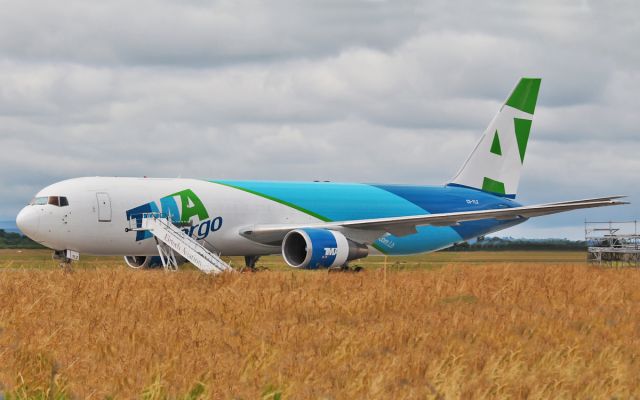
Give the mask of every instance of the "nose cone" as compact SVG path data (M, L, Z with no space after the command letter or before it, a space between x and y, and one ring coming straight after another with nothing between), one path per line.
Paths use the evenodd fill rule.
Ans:
M22 209L19 213L16 218L16 224L20 231L30 238L35 240L39 227L39 214L35 208L29 206Z

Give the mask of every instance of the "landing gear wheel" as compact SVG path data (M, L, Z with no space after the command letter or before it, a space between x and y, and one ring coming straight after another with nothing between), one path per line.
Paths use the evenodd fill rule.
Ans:
M73 272L72 264L72 260L69 258L67 258L64 251L55 251L52 255L52 259L55 261L59 261L59 266L65 273L69 273Z
M327 273L344 272L349 272L356 273L361 271L364 269L360 266L350 267L350 266L345 264L345 265L333 267L329 267L327 271L329 272Z
M70 259L65 259L67 260L64 260L59 263L59 267L66 273L73 273L73 271L72 264Z
M260 258L260 256L245 256L245 265L241 270L240 268L240 272L257 272L261 270L265 270L266 268L257 267L256 265L258 261Z

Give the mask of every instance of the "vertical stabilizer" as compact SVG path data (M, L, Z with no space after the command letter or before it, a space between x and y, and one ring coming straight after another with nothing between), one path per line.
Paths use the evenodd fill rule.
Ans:
M514 198L517 192L522 167L524 160L541 80L537 78L522 78L483 134L475 148L471 154L450 184L474 188L502 196Z

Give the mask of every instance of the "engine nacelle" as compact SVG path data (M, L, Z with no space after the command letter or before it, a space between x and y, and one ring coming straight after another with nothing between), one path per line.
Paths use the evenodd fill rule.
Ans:
M132 268L136 269L145 268L154 268L162 266L162 263L159 256L125 256L124 258L127 265Z
M285 237L282 244L282 254L285 261L289 266L296 268L316 269L334 267L343 265L348 261L365 257L368 255L368 249L365 245L359 244L348 239L340 232L324 229L306 228L304 229L297 229L289 232Z

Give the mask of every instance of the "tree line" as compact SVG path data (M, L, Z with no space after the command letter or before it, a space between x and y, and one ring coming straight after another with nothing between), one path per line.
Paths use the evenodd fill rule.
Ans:
M0 248L9 249L37 249L44 248L43 246L33 241L27 237L20 234L19 233L7 232L1 229L0 230Z
M580 240L556 239L523 239L491 237L486 237L470 243L464 242L453 246L447 249L447 251L483 251L522 250L545 250L568 251L577 251L586 250L587 246L586 241Z

